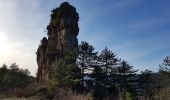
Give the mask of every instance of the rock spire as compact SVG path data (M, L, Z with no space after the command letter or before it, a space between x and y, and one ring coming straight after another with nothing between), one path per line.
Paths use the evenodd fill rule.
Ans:
M59 7L52 10L51 19L49 24L47 27L47 37L49 38L44 37L41 41L41 42L37 50L37 62L38 66L37 75L37 82L41 84L46 85L49 78L50 70L57 64L59 60L62 60L63 53L74 48L78 48L78 41L77 37L79 30L78 24L79 18L79 16L77 12L76 13L76 8L71 5L67 2L63 2Z

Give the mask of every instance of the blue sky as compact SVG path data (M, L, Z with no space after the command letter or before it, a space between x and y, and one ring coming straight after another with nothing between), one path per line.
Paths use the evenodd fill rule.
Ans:
M118 57L126 60L137 69L141 70L148 69L155 71L159 69L158 65L161 64L164 57L170 55L170 38L170 1L168 0L103 0L43 0L0 0L0 7L1 10L0 15L0 47L1 45L0 54L0 64L6 63L9 66L12 62L16 62L19 66L23 68L27 68L31 71L32 75L35 75L37 67L36 61L36 57L35 53L38 46L41 38L47 34L44 31L50 20L50 14L52 9L57 7L64 1L68 1L71 5L75 6L80 17L79 24L80 31L78 37L79 41L86 41L92 44L96 49L96 51L100 51L106 47L106 46L117 54Z

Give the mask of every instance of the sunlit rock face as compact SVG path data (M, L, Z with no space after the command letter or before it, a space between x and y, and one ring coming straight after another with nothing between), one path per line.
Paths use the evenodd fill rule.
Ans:
M37 65L38 63L37 79L38 83L45 85L46 85L49 77L49 73L52 68L56 66L57 62L60 60L62 60L63 54L65 52L73 48L78 48L78 43L77 36L79 31L78 24L79 16L77 12L76 13L76 8L66 2L64 2L57 8L52 10L51 19L49 25L47 26L47 30L48 40L47 38L43 38L41 41L41 43L37 51Z

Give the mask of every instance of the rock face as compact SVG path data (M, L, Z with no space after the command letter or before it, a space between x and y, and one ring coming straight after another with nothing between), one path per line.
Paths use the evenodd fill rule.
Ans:
M61 4L60 7L52 10L51 19L49 24L47 27L47 32L48 38L45 38L45 37L42 39L37 51L37 62L38 66L37 77L37 82L43 85L46 85L49 77L50 71L51 70L53 69L60 59L61 60L64 53L65 52L74 48L78 48L78 43L77 36L79 31L78 24L79 16L77 12L76 11L75 7L71 6L69 3L65 2Z

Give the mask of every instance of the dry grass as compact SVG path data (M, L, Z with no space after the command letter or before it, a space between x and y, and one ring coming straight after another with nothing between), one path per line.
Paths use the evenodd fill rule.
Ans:
M27 86L27 87L23 89L24 88L15 88L10 90L4 91L0 93L0 100L38 100L36 99L25 99L28 97L34 96L40 87L39 86L37 83L31 83L31 84ZM4 98L6 99L1 99Z
M92 100L92 96L90 94L84 95L75 93L70 90L64 91L66 90L60 89L58 89L55 94L54 100Z

